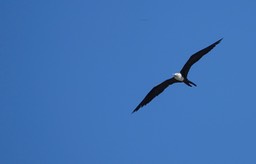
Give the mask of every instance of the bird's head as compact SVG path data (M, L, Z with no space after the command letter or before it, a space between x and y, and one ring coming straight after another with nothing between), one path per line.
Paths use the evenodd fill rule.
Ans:
M174 73L173 76L178 78L182 76L181 75L180 73Z
M173 76L176 80L181 81L185 80L184 79L184 78L181 73L174 73Z

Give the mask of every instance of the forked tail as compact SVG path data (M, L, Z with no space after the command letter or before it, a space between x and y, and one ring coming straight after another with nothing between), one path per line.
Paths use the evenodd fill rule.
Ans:
M188 79L184 80L184 83L190 87L192 87L192 85L197 86L196 84L189 80ZM191 84L193 84L191 85Z

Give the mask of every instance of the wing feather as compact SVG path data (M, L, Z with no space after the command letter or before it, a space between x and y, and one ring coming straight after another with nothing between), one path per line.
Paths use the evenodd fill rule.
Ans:
M133 113L139 110L139 109L147 104L153 99L161 93L170 85L176 82L179 82L175 79L173 78L169 78L171 79L166 80L160 84L151 89L151 90L145 97L138 106L134 109L132 113Z
M213 49L216 45L220 43L222 39L219 40L207 47L199 51L192 55L183 67L180 72L181 73L183 77L187 77L187 75L192 65L202 58L203 56Z

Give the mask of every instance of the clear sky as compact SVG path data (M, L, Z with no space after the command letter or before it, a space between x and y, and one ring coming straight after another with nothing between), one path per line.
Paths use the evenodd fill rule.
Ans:
M171 164L256 164L256 128L255 70L256 52L255 48L256 38L256 1L240 0L227 1L223 0L208 1L202 0L180 0L176 1L164 0L48 0L41 1L26 0L1 0L0 5L0 153L0 164ZM173 73L178 72L191 54L224 37L223 41L191 68L189 79L198 85L192 88L182 84L176 84L171 86L149 104L134 114L130 114L152 87L171 77Z

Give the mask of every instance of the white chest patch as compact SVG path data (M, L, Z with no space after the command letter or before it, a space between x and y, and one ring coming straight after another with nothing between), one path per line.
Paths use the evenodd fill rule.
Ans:
M175 79L182 82L184 79L184 77L180 74L182 73L175 73L174 76Z

